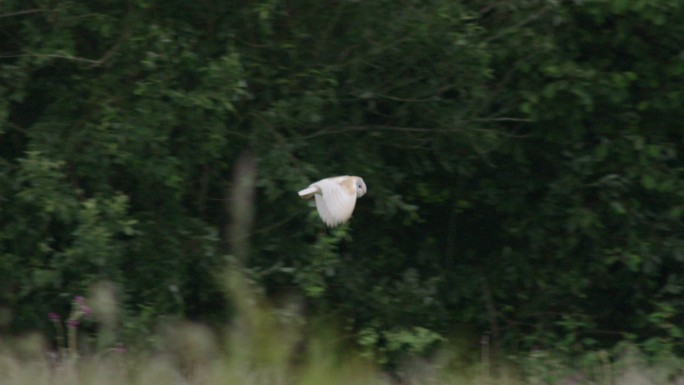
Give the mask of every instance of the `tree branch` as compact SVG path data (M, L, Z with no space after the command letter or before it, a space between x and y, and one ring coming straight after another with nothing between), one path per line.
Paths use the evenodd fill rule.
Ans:
M12 54L0 55L0 59L7 58L29 57L50 58L66 60L91 64L93 66L99 66L104 64L112 57L129 34L128 29L122 33L114 44L98 59L91 59L82 57L58 54L54 54L32 53L33 52L26 53ZM0 15L1 17L5 15Z
M26 10L13 12L2 14L0 14L0 19L3 18L17 16L28 14L44 12L48 11L44 9L29 9L31 10Z
M453 128L436 128L414 127L379 125L362 125L360 126L328 127L300 138L305 139L310 139L322 136L342 134L344 133L366 131L375 131L413 133L449 133L469 131L477 131L481 132L494 133L502 136L518 138L524 138L525 136L507 133L489 129L479 128L465 128L461 127ZM463 121L463 123L474 122L492 122L509 121L530 122L530 120L510 117L500 117L496 118L481 118Z
M68 60L72 61L83 62L91 64L96 65L100 64L100 60L96 60L85 58L79 57L54 54L27 53L17 54L0 55L0 59L5 58L33 57L44 58L51 58Z

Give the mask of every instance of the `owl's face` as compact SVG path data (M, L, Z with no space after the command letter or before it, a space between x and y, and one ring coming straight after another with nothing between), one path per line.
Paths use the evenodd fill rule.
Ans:
M366 194L367 188L362 178L358 177L356 177L356 189L357 197L361 197Z

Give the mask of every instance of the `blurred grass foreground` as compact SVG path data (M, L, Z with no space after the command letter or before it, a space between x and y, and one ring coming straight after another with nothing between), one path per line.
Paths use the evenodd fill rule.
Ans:
M5 339L0 350L0 385L44 385L89 384L98 385L139 384L367 384L563 384L615 384L638 385L684 384L684 371L681 359L671 356L657 357L642 354L630 344L611 351L590 352L571 359L551 351L534 351L524 356L509 356L504 363L490 363L487 347L478 358L464 357L458 346L446 348L429 357L407 357L401 366L390 373L374 364L372 359L347 345L332 326L316 326L302 317L295 301L279 307L266 304L241 274L231 273L227 278L229 295L236 307L233 322L223 330L213 330L203 325L186 321L174 321L160 327L152 339L155 343L128 348L120 345L99 350L97 346L104 340L110 340L114 323L115 307L106 291L112 286L101 284L88 298L78 297L67 321L51 315L58 329L57 345L54 349L43 335L33 334ZM95 334L79 331L77 319L91 317L102 326Z

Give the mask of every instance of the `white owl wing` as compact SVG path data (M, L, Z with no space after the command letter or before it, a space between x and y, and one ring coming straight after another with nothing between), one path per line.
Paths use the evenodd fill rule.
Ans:
M355 207L356 199L356 194L344 189L336 179L339 178L330 178L332 179L323 180L313 184L320 189L320 193L315 195L316 205L320 216L324 223L331 227L334 227L346 221L350 218Z
M298 194L301 198L305 199L309 199L315 194L320 193L320 188L318 187L314 184L305 189L298 192Z

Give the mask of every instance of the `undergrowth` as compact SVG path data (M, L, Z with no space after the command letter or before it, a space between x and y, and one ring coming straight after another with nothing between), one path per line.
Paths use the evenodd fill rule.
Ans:
M56 336L54 342L39 334L3 337L0 349L0 385L135 385L164 384L202 385L225 384L283 385L388 384L540 385L545 384L571 385L575 384L684 385L684 366L682 360L671 354L647 355L631 344L624 344L610 351L596 351L570 357L550 349L509 356L501 362L491 362L486 349L475 359L464 360L457 346L445 348L429 357L407 357L397 369L389 373L375 364L373 359L344 344L333 327L313 327L300 317L292 316L297 306L291 306L288 311L265 304L241 277L233 275L228 278L228 293L236 308L234 320L222 330L215 330L201 324L184 321L168 322L157 329L154 347L147 344L127 348L116 341L115 305L106 285L102 285L87 298L74 297L71 313L66 318L52 312L48 318L55 324ZM97 333L78 329L82 321L97 324Z

